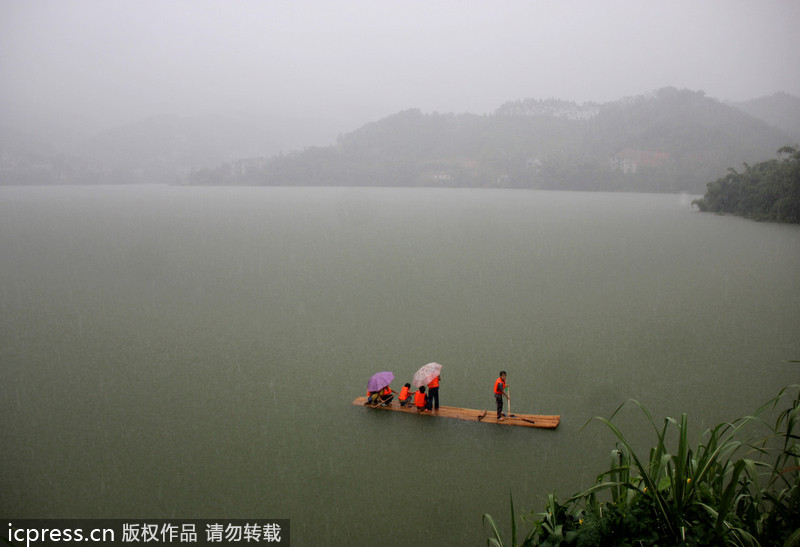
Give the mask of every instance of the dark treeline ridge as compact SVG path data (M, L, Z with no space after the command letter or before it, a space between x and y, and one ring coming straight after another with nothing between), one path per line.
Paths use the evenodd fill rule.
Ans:
M793 223L800 223L800 147L785 146L778 150L778 158L752 165L744 164L744 171L740 173L730 167L727 175L707 184L708 189L703 197L693 202L703 212L729 213L757 220Z
M267 159L233 162L216 168L194 171L184 183L201 185L234 184L297 186L383 186L517 188L568 190L704 193L705 184L732 165L769 158L778 147L794 140L794 136L738 109L705 96L703 92L664 88L649 94L603 104L531 99L506 103L490 115L423 113L416 109L404 111L339 137L333 146L312 148Z

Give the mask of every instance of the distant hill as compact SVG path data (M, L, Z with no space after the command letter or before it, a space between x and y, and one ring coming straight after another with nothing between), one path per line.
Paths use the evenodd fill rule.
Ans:
M0 185L47 184L56 184L64 182L79 168L77 163L70 158L59 153L51 143L35 135L8 127L0 126Z
M64 154L42 139L10 128L0 128L0 184L70 184L174 183L194 170L216 166L239 158L272 154L280 150L278 129L271 131L251 125L224 120L173 116L154 116L132 124L116 127L99 134L74 147L70 154Z
M791 142L791 135L737 108L706 97L702 92L665 88L652 93L604 104L577 104L553 99L546 101L527 100L505 103L493 115L453 114L426 114L412 109L369 124L339 138L335 145L272 158L267 162L244 169L219 168L200 171L189 177L189 183L199 184L438 186L703 193L708 182L717 178L730 167L771 158L779 148Z
M15 156L20 156L41 157L51 155L55 155L57 152L54 146L46 140L42 139L35 135L5 126L0 126L0 151L8 157Z
M85 158L119 182L164 182L171 183L181 176L195 170L219 165L237 158L263 155L268 151L278 150L274 136L255 126L225 120L172 116L154 116L133 124L117 127L97 135L77 147L77 154Z
M528 99L506 102L491 115L422 113L414 108L368 124L339 137L332 146L315 146L283 155L287 142L297 142L301 121L271 120L271 125L174 116L157 116L106 131L84 142L69 156L39 138L6 128L0 128L0 184L175 183L215 185L357 185L566 189L575 190L705 193L706 184L724 174L728 168L771 159L779 148L800 142L800 99L783 94L732 105L708 98L701 92L668 88L604 104Z
M730 104L752 116L760 119L775 127L784 131L795 139L795 142L800 141L800 98L784 93L778 93L774 95L737 103Z

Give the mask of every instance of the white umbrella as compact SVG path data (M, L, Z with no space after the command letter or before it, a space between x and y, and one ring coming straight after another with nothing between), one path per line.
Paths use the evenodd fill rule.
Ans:
M433 363L429 363L420 368L413 376L412 381L412 386L416 388L428 384L435 378L440 375L442 365L434 362Z

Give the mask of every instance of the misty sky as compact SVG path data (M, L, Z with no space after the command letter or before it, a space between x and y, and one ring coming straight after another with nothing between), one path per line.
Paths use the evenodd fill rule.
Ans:
M489 113L506 101L527 98L606 102L668 86L702 91L719 100L745 100L783 91L800 97L800 0L659 0L487 0L483 1L305 0L0 0L0 124L35 130L103 129L156 114L220 115L264 121L276 116L328 120L346 131L410 107L424 112Z

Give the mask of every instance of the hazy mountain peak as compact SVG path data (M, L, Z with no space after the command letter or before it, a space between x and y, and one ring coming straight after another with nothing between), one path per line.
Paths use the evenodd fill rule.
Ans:
M800 98L783 92L779 92L772 95L741 102L729 104L784 131L793 138L800 139Z
M499 116L547 116L572 120L585 120L597 117L601 105L592 102L579 104L575 102L551 98L543 100L528 98L526 99L506 102L494 112Z

